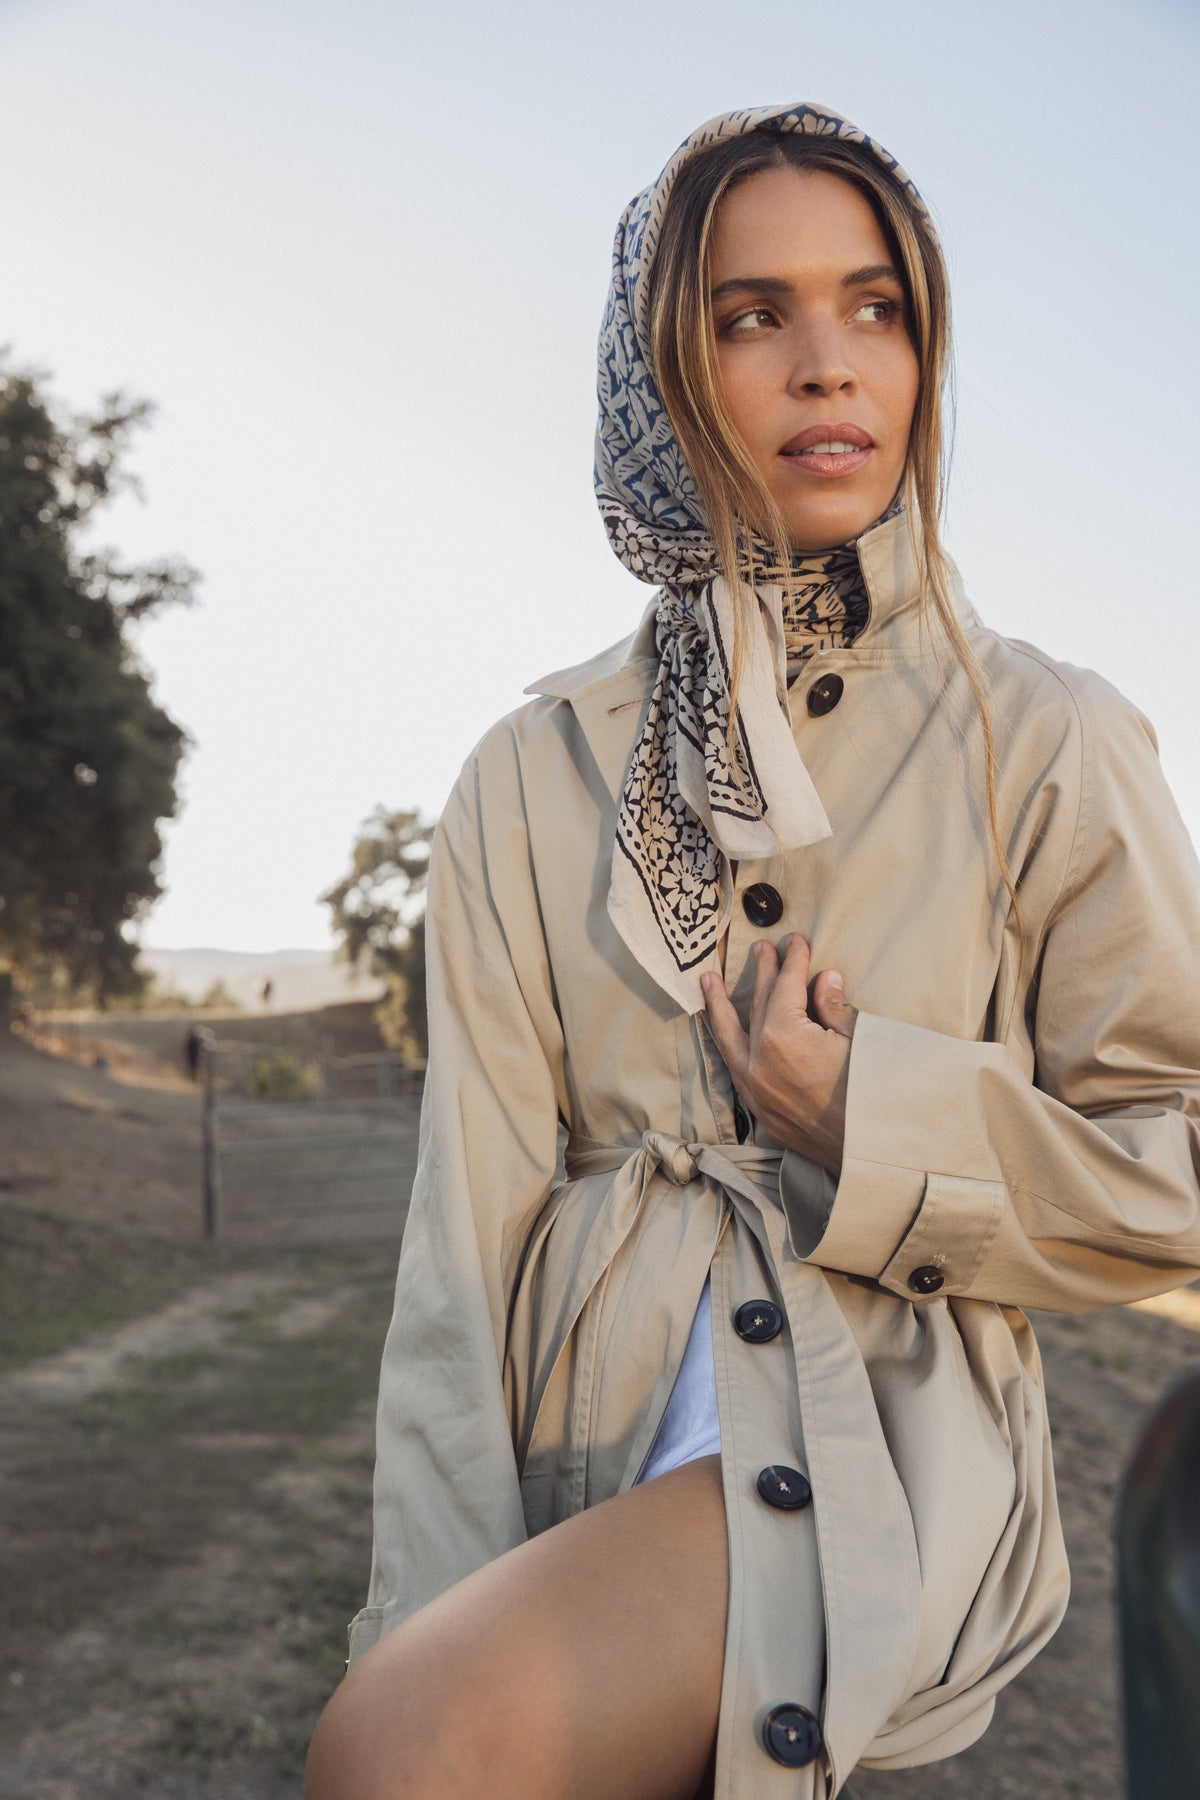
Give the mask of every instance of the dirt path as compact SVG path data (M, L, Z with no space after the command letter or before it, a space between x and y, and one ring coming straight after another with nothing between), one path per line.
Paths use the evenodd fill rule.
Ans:
M341 1671L347 1620L361 1602L368 1568L374 1384L391 1297L393 1254L378 1252L291 1254L229 1269L162 1309L15 1372L0 1382L0 1502L5 1526L0 1554L0 1795L7 1800L89 1800L142 1793L166 1800L275 1800L298 1794L304 1752L314 1719Z
M104 1390L117 1387L141 1373L137 1365L218 1347L237 1321L269 1307L270 1301L281 1293L290 1299L292 1286L287 1277L260 1270L245 1270L229 1274L195 1289L158 1311L21 1369L0 1381L0 1403L27 1407L55 1403L78 1402ZM324 1298L295 1302L293 1315L306 1307L316 1326L335 1316L341 1305Z

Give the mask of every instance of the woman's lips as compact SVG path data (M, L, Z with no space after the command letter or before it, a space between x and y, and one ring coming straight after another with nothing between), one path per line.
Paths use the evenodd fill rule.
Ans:
M805 473L825 477L846 476L865 466L874 453L874 444L869 434L859 426L840 423L810 427L783 446L779 455L793 467Z

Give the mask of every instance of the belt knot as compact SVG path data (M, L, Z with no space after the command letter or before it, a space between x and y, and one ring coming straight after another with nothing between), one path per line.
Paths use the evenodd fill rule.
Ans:
M653 1130L645 1133L643 1139L644 1151L672 1184L682 1187L694 1180L697 1172L696 1160L683 1140L671 1134Z

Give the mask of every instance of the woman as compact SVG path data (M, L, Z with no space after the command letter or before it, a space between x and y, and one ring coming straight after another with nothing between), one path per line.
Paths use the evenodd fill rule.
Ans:
M466 768L441 824L428 900L430 1061L420 1160L381 1383L373 1588L352 1629L352 1667L313 1740L309 1800L478 1795L539 1800L813 1797L836 1793L856 1766L901 1768L955 1753L986 1729L997 1693L1055 1630L1067 1593L1037 1349L1021 1306L1080 1310L1153 1294L1200 1267L1197 1162L1200 883L1143 719L1103 681L992 634L976 618L938 541L948 310L943 261L922 202L892 158L843 119L806 106L725 115L696 132L621 222L601 346L597 492L615 551L659 591L631 641L535 687L536 700L489 733Z

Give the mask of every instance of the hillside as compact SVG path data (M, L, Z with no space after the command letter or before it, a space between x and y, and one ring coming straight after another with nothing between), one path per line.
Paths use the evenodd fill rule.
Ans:
M364 973L358 974L338 958L334 950L287 949L267 952L248 952L202 947L177 949L142 947L139 960L161 986L196 1001L219 980L239 1006L258 1009L264 980L272 982L271 1009L293 1011L324 1006L338 1001L379 999L384 984Z
M107 1070L46 1054L0 1033L0 1114L3 1118L3 1150L0 1156L0 1200L13 1199L75 1219L199 1238L202 1219L200 1103L182 1078L165 1069L153 1085L127 1085Z

